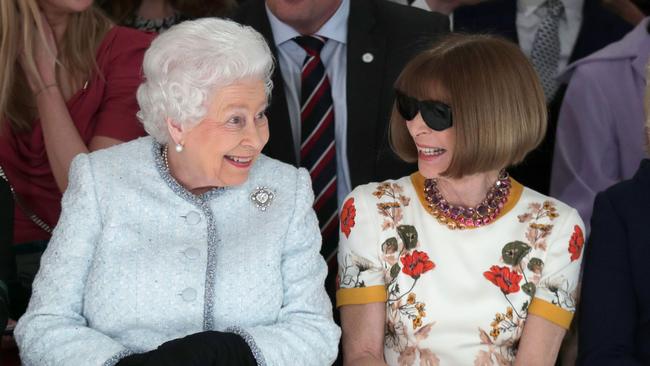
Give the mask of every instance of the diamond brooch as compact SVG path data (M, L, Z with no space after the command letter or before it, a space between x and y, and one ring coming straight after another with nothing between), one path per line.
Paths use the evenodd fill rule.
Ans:
M250 197L253 202L259 210L264 211L269 207L272 202L274 198L274 192L266 187L258 187L251 193Z

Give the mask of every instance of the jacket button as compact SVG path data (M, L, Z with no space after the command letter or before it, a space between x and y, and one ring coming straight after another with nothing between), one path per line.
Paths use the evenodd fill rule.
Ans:
M195 225L201 222L201 218L200 214L194 211L190 211L185 217L186 222L191 225Z
M185 256L189 259L195 259L199 257L200 253L199 249L195 248L188 248L183 252Z
M182 291L181 296L182 297L184 301L189 302L194 301L196 298L196 294L197 296L196 290L192 288L187 288Z

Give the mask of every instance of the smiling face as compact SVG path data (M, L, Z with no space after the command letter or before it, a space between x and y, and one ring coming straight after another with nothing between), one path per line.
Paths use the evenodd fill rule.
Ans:
M427 178L437 178L449 168L453 156L455 144L455 135L454 126L441 131L436 131L428 127L419 112L414 119L406 122L407 128L416 146L418 155L418 167L420 174Z
M242 184L247 180L250 169L268 140L269 136L268 122L265 113L267 98L263 81L257 79L253 80L245 80L220 88L211 99L207 113L203 120L190 130L181 133L180 140L184 146L182 154L183 164L192 166L187 168L191 173L187 175L188 185L194 187L234 186Z

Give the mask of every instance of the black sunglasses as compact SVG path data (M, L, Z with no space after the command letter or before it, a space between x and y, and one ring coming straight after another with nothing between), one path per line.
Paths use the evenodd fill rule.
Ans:
M412 120L420 113L424 121L429 128L438 131L442 131L453 126L453 124L451 107L443 102L428 100L421 101L407 95L395 89L397 110L404 119L408 121Z

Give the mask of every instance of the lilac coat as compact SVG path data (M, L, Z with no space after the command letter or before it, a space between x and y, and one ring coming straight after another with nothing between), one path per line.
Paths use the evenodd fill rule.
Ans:
M622 39L587 57L572 64L561 78L570 81L559 116L553 164L550 194L578 210L588 229L594 200L597 193L622 180L629 179L633 176L641 160L646 157L645 144L643 96L645 88L645 68L650 55L650 35L646 29L649 19L648 17Z

